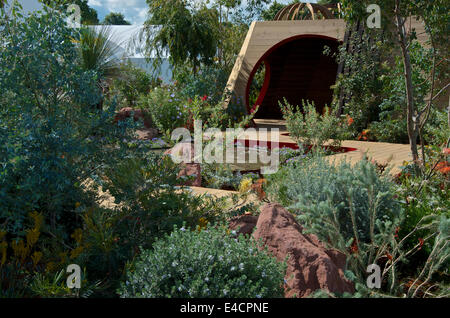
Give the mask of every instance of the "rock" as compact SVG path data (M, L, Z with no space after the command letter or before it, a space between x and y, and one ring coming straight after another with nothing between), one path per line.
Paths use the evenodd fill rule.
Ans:
M172 160L177 163L183 162L186 163L193 163L194 161L194 157L195 153L194 148L194 144L187 142L183 142L185 143L178 143L173 147L164 152L165 155L167 155L171 156Z
M251 235L257 223L258 217L256 216L245 214L247 215L242 215L231 218L228 224L229 229L231 230L235 230L237 233L237 235L242 234L247 235Z
M186 142L184 143L178 143L172 148L164 152L164 155L169 155L175 163L181 163L181 169L178 174L179 179L184 176L193 176L195 180L189 180L183 183L183 185L192 186L196 186L200 187L202 180L201 171L201 167L199 163L194 163L194 144Z
M345 263L345 255L335 250L327 250L315 235L311 235L303 234L303 228L298 224L293 215L280 205L275 203L269 203L262 206L261 210L253 237L257 240L261 239L270 252L280 261L284 261L288 255L287 265L285 297L307 297L315 291L319 289L340 293L354 291L353 285L344 277Z
M157 137L159 133L157 129L155 128L145 128L147 129L136 130L136 133L138 137L138 139L143 140L151 140Z
M186 180L183 184L183 185L200 187L202 182L201 169L201 167L199 163L182 163L182 165L181 169L178 174L178 178L181 178L186 176L193 177L194 177L194 179Z
M139 109L134 109L130 107L124 107L117 112L115 116L114 121L116 123L119 121L123 120L130 117L132 112L133 113L134 113L133 117L134 121L139 121L137 120L142 119L146 128L152 128L152 122L149 115L146 114L143 110Z

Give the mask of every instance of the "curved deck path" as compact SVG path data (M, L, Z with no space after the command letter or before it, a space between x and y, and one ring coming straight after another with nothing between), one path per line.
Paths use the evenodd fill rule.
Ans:
M391 175L399 172L401 167L405 161L411 161L412 158L409 144L398 144L379 142L372 142L347 140L342 143L342 147L348 147L355 148L358 150L333 155L326 157L331 160L337 162L341 160L346 160L352 164L356 163L364 158L365 154L371 159L381 164L388 163L391 168ZM255 119L256 127L256 132L247 134L247 138L256 139L259 128L267 128L269 132L271 128L278 128L279 140L281 142L294 142L292 138L286 135L287 131L283 120L260 119ZM207 193L219 197L230 195L237 192L230 191L197 187L191 187L194 193L201 194L205 194Z

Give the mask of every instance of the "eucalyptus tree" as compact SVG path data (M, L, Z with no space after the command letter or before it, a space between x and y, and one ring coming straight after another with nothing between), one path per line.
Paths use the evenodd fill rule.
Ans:
M194 73L198 71L201 64L211 64L215 61L223 67L228 69L233 64L251 21L258 19L265 5L270 0L252 0L246 1L232 0L199 1L181 0L147 0L149 7L149 17L145 24L144 32L148 57L155 51L158 58L166 52L170 54L170 61L174 67L182 66L186 63L190 64Z
M429 0L425 1L417 0L384 0L376 2L380 8L381 27L384 29L384 36L391 40L395 47L400 53L403 61L407 117L407 128L410 147L414 163L419 163L419 156L417 140L423 128L429 117L433 101L449 88L449 84L444 83L439 90L436 86L436 70L438 50L448 50L448 44L441 46L438 43L448 43L448 35L450 19L449 20L450 5L448 1L444 0ZM433 65L431 73L429 77L431 83L431 87L428 100L423 102L421 106L417 105L414 98L415 90L413 83L411 56L411 45L417 38L416 32L408 32L407 27L407 22L412 16L420 19L425 24L425 28L430 40L430 44L433 50ZM342 0L345 19L349 21L364 20L368 17L367 8L374 1L368 0Z

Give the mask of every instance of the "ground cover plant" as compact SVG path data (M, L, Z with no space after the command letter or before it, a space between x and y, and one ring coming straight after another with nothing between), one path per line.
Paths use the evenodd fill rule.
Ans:
M134 268L129 269L126 282L122 284L120 291L122 297L140 297L223 298L267 298L282 297L283 291L285 265L258 248L258 242L247 239L241 236L236 240L236 234L229 231L226 226L210 227L192 229L185 227L175 228L172 233L154 244L153 249L142 253Z

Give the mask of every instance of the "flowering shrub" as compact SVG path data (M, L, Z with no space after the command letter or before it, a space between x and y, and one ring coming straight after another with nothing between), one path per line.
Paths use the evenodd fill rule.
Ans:
M335 165L326 161L323 157L313 157L285 165L276 174L268 176L268 184L267 191L270 198L284 205L297 215L302 224L310 231L317 235L322 242L327 242L333 247L348 255L348 265L359 277L363 278L365 267L360 264L370 264L375 262L376 249L381 246L387 250L394 237L394 230L401 220L402 210L400 203L394 197L395 186L386 175L380 177L377 172L376 166L365 159L352 166L344 161Z
M85 273L82 273L82 286L80 290L70 290L65 283L67 265L71 263L81 264L77 258L85 247L80 245L83 234L81 229L75 230L71 237L73 241L64 246L47 237L44 222L44 217L41 213L33 212L28 215L26 228L23 229L26 234L25 239L18 239L9 233L0 229L0 298L31 297L29 296L48 297L87 297L96 289L96 285L87 281Z
M202 230L192 231L183 227L174 229L172 233L154 244L152 250L143 251L141 256L132 269L128 270L126 282L122 284L120 291L121 297L170 297L215 298L256 298L283 297L283 278L285 274L285 265L258 248L258 244L241 236L236 240L234 233L229 233L225 227L209 228Z
M202 65L201 70L196 74L193 73L189 67L185 66L176 69L174 75L177 85L180 89L182 94L187 98L191 98L194 96L208 96L212 103L218 103L221 99L224 89L228 79L229 73L220 68L215 65Z
M121 65L121 73L120 77L114 79L110 85L108 94L112 97L116 97L123 108L124 107L135 107L140 95L143 94L148 94L152 88L160 86L162 82L159 78L153 78L141 69L135 66L130 62Z
M286 121L286 126L292 138L300 145L307 145L316 148L325 144L329 139L333 138L332 145L335 146L340 146L342 139L344 139L346 135L346 128L353 123L347 120L345 123L327 108L326 107L323 115L319 114L314 105L303 101L303 108L290 105L285 98L284 103L279 102L280 108Z
M164 86L160 87L157 87L148 94L141 97L137 105L142 109L148 111L152 118L153 122L160 132L164 134L167 139L170 140L171 133L175 128L184 127L186 124L188 117L188 107L187 103L177 90L169 86Z
M393 182L386 171L380 174L376 165L367 160L363 160L352 166L344 161L337 164L328 162L321 157L314 157L283 166L276 174L268 176L268 191L269 197L287 206L298 218L307 231L316 234L323 243L344 253L347 260L348 278L354 280L359 295L367 296L394 295L405 295L415 297L433 285L429 291L438 294L445 294L445 286L439 287L439 283L431 280L434 274L440 269L448 267L450 254L448 209L441 211L439 216L431 210L437 207L433 204L428 215L417 215L418 211L412 213L415 207L419 207L423 204L405 204L403 194ZM367 289L365 282L367 277L366 269L369 264L380 265L382 285L378 291ZM413 284L405 290L402 281L411 280L409 275L414 275ZM420 261L416 258L417 252L422 252L426 247L427 251ZM448 204L448 196L440 204Z
M314 225L320 218L326 224L331 221L330 225L338 227L340 233L344 236L345 240L350 240L357 236L359 241L370 241L370 231L371 213L375 214L377 219L396 220L400 214L401 210L400 203L393 198L395 186L387 176L379 177L375 165L365 160L360 161L352 167L349 163L342 162L336 166L320 157L312 157L308 160L304 160L295 164L288 164L280 169L283 177L280 179L275 175L269 178L269 192L274 199L298 212L305 224ZM332 214L327 216L324 211L329 209ZM322 230L326 229L322 226Z

